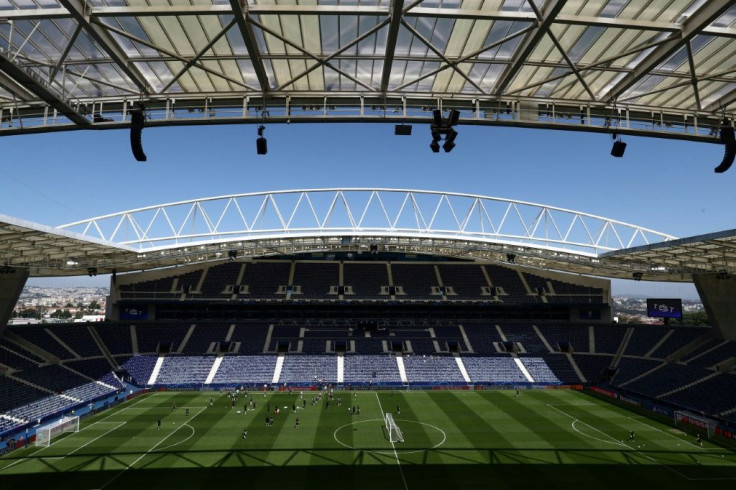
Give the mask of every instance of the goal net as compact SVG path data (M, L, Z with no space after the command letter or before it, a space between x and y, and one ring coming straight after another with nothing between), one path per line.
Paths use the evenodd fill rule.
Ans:
M678 426L688 425L702 430L706 432L708 438L712 438L715 433L717 424L715 421L699 415L684 411L674 411L675 425Z
M35 446L50 446L52 439L63 433L79 431L79 416L67 416L59 420L38 428L36 433Z
M386 413L385 417L386 427L389 437L390 442L404 442L403 435L400 429L394 420L392 413Z

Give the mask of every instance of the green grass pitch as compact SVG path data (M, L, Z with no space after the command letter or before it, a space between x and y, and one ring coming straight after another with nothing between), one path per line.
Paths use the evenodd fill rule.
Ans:
M242 413L246 399L241 396L234 409L225 394L204 392L169 392L147 394L84 421L80 432L60 437L47 448L28 447L0 458L0 483L6 488L49 488L61 490L199 489L226 488L319 489L340 488L382 490L453 488L554 488L649 489L736 488L736 453L708 441L697 447L694 437L661 423L577 391L529 390L517 397L514 391L382 391L336 392L329 408L325 408L326 395L317 406L310 403L315 392L304 392L305 409L298 393L251 393L257 409ZM404 443L391 443L387 438L383 413L391 411L404 436ZM265 424L267 408L281 410L270 427ZM360 406L360 415L351 414L352 405ZM629 430L635 431L635 441L628 441ZM299 407L296 414L291 413L294 403ZM247 426L247 440L241 436ZM294 428L297 416L301 427Z

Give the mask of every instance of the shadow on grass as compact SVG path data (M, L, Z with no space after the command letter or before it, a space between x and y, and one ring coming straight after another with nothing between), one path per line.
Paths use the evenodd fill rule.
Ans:
M324 489L338 481L347 488L381 490L480 488L580 488L584 485L597 489L666 488L670 490L706 488L712 490L736 488L736 465L731 460L733 455L727 451L728 459L720 463L721 453L707 454L686 451L674 452L574 449L563 450L506 448L458 449L444 447L402 455L399 448L400 471L394 453L386 454L386 448L379 448L349 451L338 449L301 449L173 451L152 452L131 469L90 470L113 462L124 467L142 453L137 452L106 454L75 454L62 460L39 457L2 458L2 468L17 462L6 471L0 470L0 479L5 489L17 485L30 488L45 486L59 490L102 489L107 490L182 489L210 489L223 483L251 488ZM293 461L303 461L305 456L320 459L320 465L298 465ZM616 455L627 463L614 464L609 457ZM432 464L439 459L451 460L451 464ZM25 470L35 472L11 474L24 470L23 465L29 465Z

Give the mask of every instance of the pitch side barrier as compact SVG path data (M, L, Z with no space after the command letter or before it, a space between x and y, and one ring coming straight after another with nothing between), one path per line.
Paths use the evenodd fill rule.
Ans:
M564 389L583 390L583 385L575 385L525 382L509 383L404 383L399 382L369 383L322 383L318 384L311 383L268 383L264 384L244 383L214 383L210 384L194 383L172 384L157 384L148 388L153 391L212 391L233 390L237 389L251 391L269 391L280 392L292 390L315 391L323 391L331 389L343 391L364 390L376 391L385 390L432 390L436 391L447 390L503 390L526 389Z
M603 388L595 386L590 386L590 391L600 396L610 398L614 400L623 406L628 406L652 412L660 416L668 418L674 423L675 416L675 412L685 410L689 410L687 408L652 399L647 397L622 390L614 389L609 387ZM723 437L727 439L736 440L736 426L731 422L715 416L706 415L707 418L714 420L717 424L715 430L715 435ZM705 430L697 421L681 420L682 423L690 425L693 430L698 429Z

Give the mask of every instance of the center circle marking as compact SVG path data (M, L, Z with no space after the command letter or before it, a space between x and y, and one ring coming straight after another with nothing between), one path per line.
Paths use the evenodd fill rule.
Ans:
M370 422L384 422L384 419L369 419L349 423L341 426L336 429L333 436L336 442L344 447L354 450L359 450L375 454L386 455L392 455L396 452L400 452L403 454L410 454L422 452L427 449L406 450L395 448L389 451L383 451L364 449L358 448L347 444L341 441L338 437L338 432L347 427ZM442 440L438 443L428 449L434 449L444 444L447 438L446 433L441 429L435 425L423 422L403 419L394 419L398 422L413 424L421 424L431 428L441 433L442 435Z

